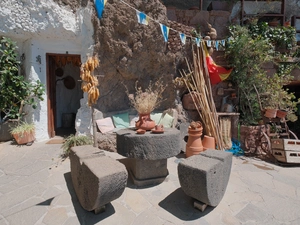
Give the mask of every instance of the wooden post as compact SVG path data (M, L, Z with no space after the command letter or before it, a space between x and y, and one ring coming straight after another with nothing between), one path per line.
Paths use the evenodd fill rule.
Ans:
M96 132L97 132L95 120L95 111L93 106L91 106L92 112L92 119L93 133L93 147L97 147L97 145Z

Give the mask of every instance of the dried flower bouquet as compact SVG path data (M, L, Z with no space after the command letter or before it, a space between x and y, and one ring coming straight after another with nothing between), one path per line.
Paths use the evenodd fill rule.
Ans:
M150 82L148 88L146 88L143 92L142 88L137 86L137 81L135 84L135 88L136 92L134 96L134 94L129 94L129 92L127 88L126 89L126 94L127 94L131 104L137 111L140 114L148 114L152 112L155 108L159 107L162 101L164 100L162 94L166 87L161 80L161 78L154 83Z

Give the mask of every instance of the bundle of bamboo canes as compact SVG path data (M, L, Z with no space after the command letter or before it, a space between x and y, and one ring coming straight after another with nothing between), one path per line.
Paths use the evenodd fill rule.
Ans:
M188 68L188 72L184 71L179 71L182 77L189 92L194 92L195 94L191 95L193 102L195 105L204 126L206 135L214 137L216 141L217 149L224 150L222 136L220 133L220 127L216 110L215 104L213 99L210 81L206 61L204 49L205 42L202 42L199 48L193 49L193 65L191 66L186 59L186 61Z

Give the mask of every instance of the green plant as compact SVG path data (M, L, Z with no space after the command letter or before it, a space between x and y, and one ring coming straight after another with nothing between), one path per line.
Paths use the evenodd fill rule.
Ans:
M64 142L62 146L61 147L63 150L63 156L66 157L68 156L72 147L76 146L89 145L93 144L93 141L91 137L85 136L76 136L72 134L73 135L71 135L64 139Z
M25 80L24 76L19 75L19 68L21 64L20 61L17 60L16 45L11 39L4 37L0 37L0 124L6 120L11 119L16 119L20 120L25 113L23 111L23 105L29 105L36 109L38 102L37 100L43 100L44 86L40 81L33 83Z
M261 110L267 108L274 108L287 111L290 115L295 113L296 107L300 101L296 99L294 93L290 93L288 89L283 87L292 81L293 77L290 75L292 70L296 66L283 63L277 64L277 72L270 76L267 75L265 69L263 69L263 64L267 62L274 62L274 40L270 38L271 34L266 32L259 35L254 35L253 29L264 29L268 30L269 28L264 25L262 26L243 27L237 26L231 26L229 29L232 39L226 49L226 55L231 65L234 69L230 77L237 85L239 89L239 110L241 114L241 120L243 124L248 125L257 124L261 117ZM296 117L290 117L294 119Z
M35 130L35 125L32 123L23 122L21 123L17 126L13 128L10 132L12 133L10 134L21 134L19 135L23 136L25 132L34 132Z
M260 37L254 39L247 28L248 27L234 26L230 26L229 29L231 39L226 49L225 53L230 66L234 68L229 78L238 86L239 106L240 118L243 124L248 125L257 124L257 122L261 117L261 112L255 89L256 86L260 94L262 93L266 80L266 71L261 67L265 62L272 61L274 53L273 48L269 41Z
M259 23L252 23L248 26L249 32L253 39L261 38L269 41L274 47L279 48L285 48L289 50L296 46L296 31L294 27L288 26L282 26L270 27L267 22L263 22Z

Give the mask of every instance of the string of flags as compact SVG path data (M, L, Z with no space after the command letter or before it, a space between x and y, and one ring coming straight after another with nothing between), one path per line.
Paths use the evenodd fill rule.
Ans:
M198 47L200 47L200 42L201 44L202 38L200 37L195 37L187 35L181 32L167 26L154 19L147 15L143 12L141 12L127 3L122 0L119 1L132 9L136 11L137 19L138 23L145 25L149 25L149 20L151 20L159 24L161 29L162 34L164 39L164 42L168 42L169 32L171 30L179 34L180 39L182 44L185 45L186 43L186 38L191 38L195 42ZM101 19L105 5L107 1L108 0L94 0L94 2L97 13L98 18ZM214 47L218 51L220 48L220 46L225 47L225 41L224 39L222 40L203 40L204 41L206 42L206 46L209 47Z

